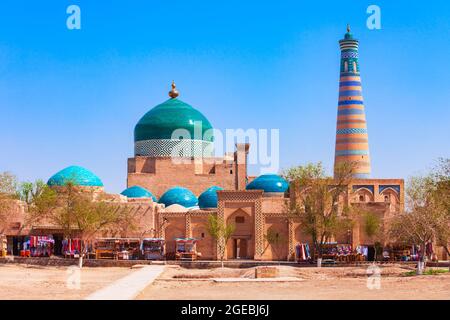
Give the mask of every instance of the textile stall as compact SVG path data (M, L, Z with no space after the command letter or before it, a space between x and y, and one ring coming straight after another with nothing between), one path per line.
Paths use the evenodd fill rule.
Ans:
M177 260L187 260L191 261L196 260L200 255L201 257L201 253L197 252L196 248L196 244L198 240L194 238L177 238L175 239L176 245L176 251L175 256Z
M419 260L420 252L420 247L415 245L394 245L392 251L394 260L397 261L417 261Z
M163 259L164 257L164 243L165 243L164 239L160 238L144 238L141 243L141 253L142 257L146 260L156 260Z
M62 253L66 259L67 257L71 258L78 258L81 252L82 248L82 240L80 239L74 238L76 239L67 238L69 239L64 239L62 242Z
M55 242L52 236L28 236L23 243L23 248L20 252L20 256L27 257L50 257L53 253L54 244Z
M100 238L102 239L97 239L95 247L96 259L105 259L128 260L135 260L139 258L140 244L140 240L135 238Z
M309 244L305 243L300 243L296 245L296 260L297 262L306 261L310 261L311 259L311 254L309 246Z
M340 244L336 242L331 242L323 245L322 252L322 258L325 260L333 260L338 261L351 262L356 261L362 259L357 253L353 252L351 244Z
M362 258L359 260L367 261L368 259L368 246L360 245L358 245L355 250L356 254Z

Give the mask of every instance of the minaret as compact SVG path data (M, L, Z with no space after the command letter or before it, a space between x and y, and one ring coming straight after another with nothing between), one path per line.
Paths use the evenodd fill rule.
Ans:
M342 40L339 41L341 56L338 109L337 120L335 155L335 168L338 163L347 162L355 163L354 178L369 178L371 169L370 162L367 127L363 101L358 58L358 40L354 39L350 31L350 27L347 25L347 32Z

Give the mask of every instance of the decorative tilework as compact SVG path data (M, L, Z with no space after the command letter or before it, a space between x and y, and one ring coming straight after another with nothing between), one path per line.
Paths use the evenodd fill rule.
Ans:
M353 192L354 192L362 188L364 188L370 190L373 195L374 191L374 185L353 185Z
M367 150L336 150L335 153L336 156L353 155L368 155L369 153L369 151Z
M364 110L358 109L346 109L342 110L338 110L338 115L343 115L360 114L365 114Z
M358 58L358 52L356 51L345 51L341 53L341 58L345 58L343 59L350 58Z
M348 128L346 129L340 129L336 130L336 133L339 134L365 134L367 133L367 129L359 128Z
M343 105L360 104L360 105L364 104L363 101L359 100L345 100L343 101L339 101L338 105L340 106Z
M400 194L400 185L380 185L379 188L379 192L380 194L385 190L389 188L393 189L393 190L399 194Z
M189 139L155 139L151 140L135 141L135 156L164 157L173 157L171 156L180 157L209 157L213 156L213 142ZM176 148L176 154L174 154L174 148Z

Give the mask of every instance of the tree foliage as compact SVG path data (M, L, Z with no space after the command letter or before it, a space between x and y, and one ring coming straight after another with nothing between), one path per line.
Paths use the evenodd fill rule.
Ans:
M228 241L231 237L235 230L235 224L226 224L223 220L218 218L217 215L209 214L208 219L206 227L208 232L217 242L218 250L219 257L222 262L222 267L225 254L226 246Z
M390 229L390 234L393 239L410 244L421 245L421 261L426 261L425 248L427 243L436 241L448 250L448 244L450 237L450 212L449 208L450 186L450 159L440 159L439 164L432 172L425 176L411 177L406 188L407 203L406 212L393 218Z
M14 218L11 212L14 206L14 202L17 198L17 188L18 184L16 176L9 172L2 172L0 175L0 236L9 228L10 224Z
M281 255L282 247L284 247L288 241L288 238L276 231L271 228L269 228L264 236L264 238L268 245L267 246L264 251L268 248L269 244L271 246L276 256L277 260L281 260Z
M351 229L351 208L340 200L341 195L345 194L351 181L352 175L354 168L354 164L350 163L342 163L335 167L335 178L327 176L321 162L315 164L311 163L304 166L293 167L284 172L284 176L291 184L293 195L287 209L290 215L299 219L301 227L305 233L311 236L315 251L320 259L322 256L324 244L329 241L337 234L345 230Z

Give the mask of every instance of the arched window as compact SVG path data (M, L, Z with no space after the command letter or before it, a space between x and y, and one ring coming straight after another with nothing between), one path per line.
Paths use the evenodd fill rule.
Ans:
M357 70L357 66L356 61L353 61L353 70L356 74Z
M365 202L365 199L364 195L360 195L359 197L359 201L361 202Z
M348 63L346 60L344 63L344 72L348 72Z
M245 218L242 216L236 216L235 221L237 223L243 223L245 222Z

